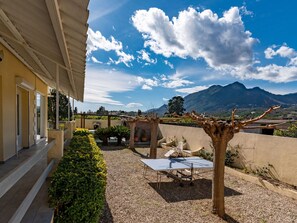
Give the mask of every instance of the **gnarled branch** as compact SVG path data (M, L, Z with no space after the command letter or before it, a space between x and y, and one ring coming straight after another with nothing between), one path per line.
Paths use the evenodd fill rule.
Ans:
M253 123L263 118L268 114L272 112L272 111L280 108L280 106L272 106L261 115L257 117L246 121L242 121L238 123L239 126L237 127L242 128L245 126Z

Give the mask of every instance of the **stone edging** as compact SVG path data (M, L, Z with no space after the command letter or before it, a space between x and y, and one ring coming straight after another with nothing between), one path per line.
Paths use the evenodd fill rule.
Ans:
M297 200L297 192L293 190L286 188L279 187L274 185L269 182L258 177L257 177L240 172L229 167L225 167L225 172L229 174L233 175L242 179L258 185L263 187L272 191L280 194Z

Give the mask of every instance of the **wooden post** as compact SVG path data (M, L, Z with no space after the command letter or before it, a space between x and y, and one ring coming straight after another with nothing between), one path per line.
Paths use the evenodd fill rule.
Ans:
M134 136L135 132L136 122L135 120L131 121L128 121L130 128L130 132L129 147L130 149L134 149L135 148L134 141Z
M58 130L59 128L59 67L57 63L56 66L56 124L55 129Z
M108 116L108 127L112 126L111 125L111 118L109 114Z
M150 120L151 126L151 133L150 150L150 158L152 159L156 159L157 157L157 144L158 130L159 118L153 118Z

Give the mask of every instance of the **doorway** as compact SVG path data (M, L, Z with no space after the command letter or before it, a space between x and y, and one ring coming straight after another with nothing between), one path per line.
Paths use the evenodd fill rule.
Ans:
M23 148L28 148L29 146L29 91L23 88L19 87L17 87L16 102L16 131L17 135L16 144L17 152Z
M42 94L38 93L36 93L36 129L36 142L38 142L40 140L45 137L45 98Z
M17 151L21 150L23 146L22 145L22 93L20 88L18 86L17 91L17 96L16 100L17 104L17 109L16 107L17 113L16 117L17 119Z

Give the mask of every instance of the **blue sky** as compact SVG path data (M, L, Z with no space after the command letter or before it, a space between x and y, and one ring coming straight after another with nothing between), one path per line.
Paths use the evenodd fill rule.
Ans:
M96 111L101 105L110 110L143 111L153 108L158 108L174 96L178 95L185 96L190 93L205 89L212 85L225 85L238 81L244 84L249 88L257 86L273 93L280 94L293 93L297 92L297 16L296 12L297 2L286 0L281 1L273 0L251 0L247 1L233 0L201 0L197 1L185 0L148 0L144 1L134 0L91 0L89 7L89 23L87 47L87 59L84 103L76 102L79 111Z

